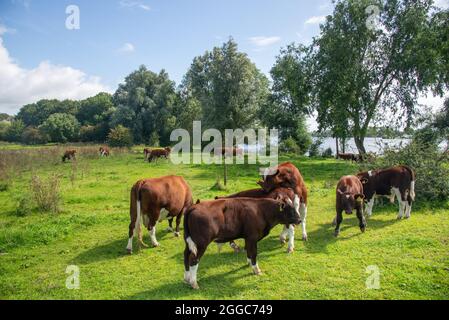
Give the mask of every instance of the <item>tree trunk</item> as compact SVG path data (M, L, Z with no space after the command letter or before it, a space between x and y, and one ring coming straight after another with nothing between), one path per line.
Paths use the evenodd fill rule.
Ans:
M340 139L340 146L341 144L342 153L346 153L346 140L344 137Z
M354 136L354 140L358 150L359 155L363 156L366 155L366 150L364 146L364 137L358 136Z
M228 185L227 184L227 170L226 157L224 157L224 186Z
M336 159L338 159L339 149L338 137L336 135L335 139L336 145L336 156L335 154Z

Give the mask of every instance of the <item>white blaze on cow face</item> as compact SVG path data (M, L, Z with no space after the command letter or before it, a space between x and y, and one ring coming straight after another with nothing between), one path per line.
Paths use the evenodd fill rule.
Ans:
M371 170L369 171L368 172L369 177L373 177L371 176L373 175Z

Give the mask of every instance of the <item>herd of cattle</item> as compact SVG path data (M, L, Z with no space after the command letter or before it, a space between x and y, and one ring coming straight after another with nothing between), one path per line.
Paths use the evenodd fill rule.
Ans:
M175 237L179 237L181 220L184 215L184 238L185 242L184 259L185 272L184 279L193 289L198 289L197 274L199 262L210 243L215 242L220 247L227 242L236 251L241 250L234 241L238 239L244 239L248 262L256 275L262 274L257 262L257 243L269 234L270 230L278 224L284 225L280 238L281 243L288 241L287 252L291 253L294 249L295 225L302 225L302 240L307 241L306 221L307 215L307 189L303 178L297 167L288 161L275 167L266 169L261 180L257 182L260 188L244 191L223 197L217 197L213 200L193 202L191 189L182 176L168 176L139 180L132 187L130 197L130 219L128 244L126 248L129 254L133 249L133 237L137 236L139 246L148 247L143 241L141 228L142 224L148 229L152 246L159 246L156 236L156 223L167 219L169 224L168 231L174 232ZM408 166L401 165L391 168L367 171L352 175L344 176L339 180L336 190L336 215L333 222L335 226L335 236L339 235L344 212L349 215L355 210L361 232L366 230L366 218L372 214L375 196L388 196L393 203L396 196L399 203L398 219L410 217L412 203L415 198L415 172ZM144 150L145 159L149 161L162 157L169 158L171 148ZM75 158L76 150L67 150L63 157L63 161ZM222 150L221 155L240 154L237 148L231 150ZM110 152L106 146L99 149L100 156L109 156ZM177 224L173 230L173 219Z

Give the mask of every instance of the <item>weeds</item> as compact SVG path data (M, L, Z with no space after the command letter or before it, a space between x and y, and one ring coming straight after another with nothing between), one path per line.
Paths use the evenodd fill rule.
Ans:
M31 180L30 189L32 197L38 209L45 212L49 212L56 213L60 211L60 205L61 199L60 188L61 176L55 174L50 176L47 180L42 180L38 175L33 175Z

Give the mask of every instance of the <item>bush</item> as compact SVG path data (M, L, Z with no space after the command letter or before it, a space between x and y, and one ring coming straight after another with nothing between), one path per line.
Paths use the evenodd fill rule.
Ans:
M4 138L6 141L13 142L20 142L21 140L22 134L25 128L25 127L24 123L20 120L16 120L12 122L11 123L4 134Z
M331 148L330 147L326 149L322 152L322 157L325 158L331 158L333 157L333 153Z
M26 144L31 145L43 144L49 141L48 140L48 139L44 133L43 133L38 129L34 127L27 127L22 134L21 141Z
M317 139L310 145L309 152L309 157L315 157L319 156L319 149L322 143L322 141L321 139Z
M296 141L291 137L288 137L288 138L282 141L279 148L281 152L298 154L301 152L300 148Z
M54 113L48 117L48 119L44 122L40 128L47 134L48 134L52 142L60 142L64 143L70 141L74 141L79 134L79 124L77 120L73 115L64 113Z
M37 207L39 209L42 211L56 213L60 211L61 194L60 193L60 183L61 177L58 175L54 175L50 176L47 180L42 180L38 175L33 175L30 186L31 196Z
M28 195L23 195L18 201L18 203L15 212L16 215L21 217L29 215L32 211L33 207L33 205L32 201Z
M414 169L416 173L416 181L415 188L417 198L424 201L445 200L449 199L449 168L447 164L448 158L448 154L440 151L437 144L424 144L415 139L408 145L397 149L386 147L383 151L383 156L375 158L369 157L366 162L362 166L363 170L391 167L397 165L407 165Z
M133 142L133 137L131 132L128 128L121 126L123 125L119 125L115 128L110 130L110 131L108 135L108 144L112 147L128 147L132 146Z

